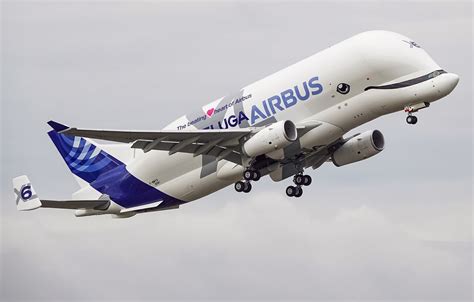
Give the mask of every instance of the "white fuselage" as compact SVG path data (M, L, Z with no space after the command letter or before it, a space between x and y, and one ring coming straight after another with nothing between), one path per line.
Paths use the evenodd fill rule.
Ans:
M323 124L299 138L300 147L310 149L333 142L352 129L360 125L386 114L402 110L407 106L425 102L429 103L437 100L449 94L457 83L458 79L454 74L444 73L431 79L397 88L387 89L366 89L372 86L378 87L414 79L441 69L426 52L409 38L395 33L383 31L372 31L357 35L241 89L236 94L224 97L202 107L196 107L195 111L179 118L167 126L166 130L180 130L232 128L261 126L282 120L290 120L296 124L315 121ZM170 155L164 150L138 154L126 167L129 172L144 182L153 186L169 195L185 202L197 199L227 186L242 178L243 167L224 160L216 162L209 158L182 153ZM349 84L349 91L346 86L341 84Z

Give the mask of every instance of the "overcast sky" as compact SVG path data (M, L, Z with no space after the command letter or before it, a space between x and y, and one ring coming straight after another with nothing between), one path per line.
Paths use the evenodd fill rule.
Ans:
M84 300L115 299L355 299L472 300L472 183L472 52L472 2L355 2L183 2L179 3L147 2L16 2L2 2L1 187L1 298L7 301L31 299ZM78 187L46 134L46 120L55 119L74 126L128 129L159 129L179 116L362 31L385 28L409 36L428 51L445 70L460 74L460 83L451 95L418 114L417 126L406 125L403 112L387 116L360 127L357 131L380 129L386 137L386 150L366 161L339 168L329 164L311 173L313 184L300 199L287 199L283 192L289 181L274 183L267 178L255 185L251 195L238 194L230 187L176 210L147 214L121 220L104 217L75 218L72 211L42 209L31 212L16 212L10 179L27 173L42 198L68 198Z

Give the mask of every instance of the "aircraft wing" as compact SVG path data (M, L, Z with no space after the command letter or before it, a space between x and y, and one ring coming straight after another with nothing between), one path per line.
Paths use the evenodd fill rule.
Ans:
M185 131L144 131L85 129L72 128L50 120L48 123L53 129L59 133L69 135L125 143L133 143L132 148L143 149L144 153L153 150L163 150L168 151L170 155L179 152L191 153L195 156L205 154L212 155L219 159L226 159L241 165L241 158L239 144L239 140L253 131L252 129L207 130Z
M190 153L196 156L205 154L215 156L218 160L225 159L238 164L242 164L240 141L243 137L256 133L262 128L227 129L223 130L203 130L181 131L146 131L83 129L69 127L54 121L49 121L48 123L56 132L68 135L126 143L133 143L131 147L141 149L146 153L152 150L161 150L168 151L170 155L179 152ZM314 122L316 123L307 123L298 127L299 134L318 126L322 123Z

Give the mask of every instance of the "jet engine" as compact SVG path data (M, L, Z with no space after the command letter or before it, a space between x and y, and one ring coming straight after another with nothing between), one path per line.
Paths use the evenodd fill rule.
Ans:
M270 154L275 151L285 148L297 139L297 129L293 122L286 120L269 125L258 132L243 144L243 149L247 156L254 157L265 154Z
M353 137L347 141L333 153L332 158L332 162L337 166L341 166L363 160L373 156L381 152L384 148L384 137L382 133L376 129L372 131L368 131L354 137Z

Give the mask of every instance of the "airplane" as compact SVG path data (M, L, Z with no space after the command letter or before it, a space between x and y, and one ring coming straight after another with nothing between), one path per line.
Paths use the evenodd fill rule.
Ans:
M382 116L402 110L406 112L406 122L413 126L418 120L415 113L451 93L458 83L458 75L443 70L418 43L407 37L393 32L377 30L358 34L252 84L183 115L163 129L155 131L85 129L66 126L55 121L47 122L53 129L47 133L81 187L69 200L56 200L40 199L26 175L12 179L17 207L21 211L42 208L74 209L76 217L109 214L116 218L127 218L137 214L178 208L183 204L196 200L233 184L237 192L249 193L261 177L268 176L277 183L292 177L294 184L287 187L285 192L288 197L302 197L303 188L312 184L311 176L304 173L308 168L316 169L328 161L339 167L372 157L384 150L384 136L378 129L347 136L348 131ZM114 142L103 144L94 140Z

